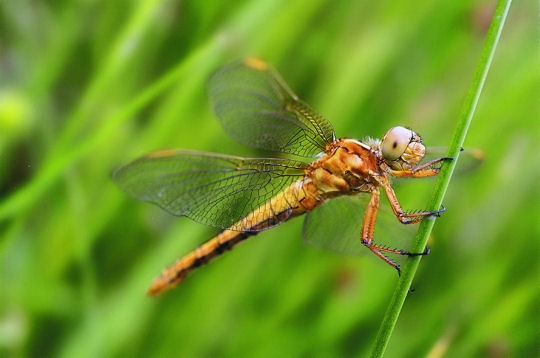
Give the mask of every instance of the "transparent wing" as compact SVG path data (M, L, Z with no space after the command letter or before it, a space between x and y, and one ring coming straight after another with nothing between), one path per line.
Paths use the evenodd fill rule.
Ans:
M195 221L223 229L227 228L257 208L292 182L303 177L304 162L285 159L251 159L222 155L190 151L171 150L152 153L116 170L113 174L114 181L127 193L137 199L154 203L173 215L186 216Z
M308 245L348 255L366 254L370 251L360 242L361 229L366 206L370 198L368 193L359 193L359 195L339 197L330 200L314 210L307 213L303 229L303 241ZM386 202L381 202L377 217L374 235L374 242L394 248L406 248L411 245L415 230L415 226L400 224L389 208L385 206Z
M248 59L229 64L215 72L209 81L209 96L215 112L222 126L227 134L236 141L245 145L266 150L285 153L303 157L311 157L325 149L326 143L331 142L335 139L333 128L330 122L307 104L300 100L290 89L278 73L265 62L255 59Z

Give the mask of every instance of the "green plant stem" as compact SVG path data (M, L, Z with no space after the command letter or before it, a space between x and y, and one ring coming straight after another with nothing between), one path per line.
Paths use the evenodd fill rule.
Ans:
M447 189L461 149L471 122L487 76L512 0L500 0L494 14L474 77L464 103L461 114L448 150L448 156L456 159L444 164L437 179L429 208L433 210L440 208ZM415 256L408 259L402 270L402 274L378 332L372 353L372 357L382 357L385 351L409 290L422 256ZM419 227L412 250L414 252L422 252L426 246L435 221L433 217L422 221Z

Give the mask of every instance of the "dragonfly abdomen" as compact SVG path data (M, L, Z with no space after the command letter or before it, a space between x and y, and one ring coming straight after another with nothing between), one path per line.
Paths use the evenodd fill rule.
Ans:
M232 249L235 245L252 235L256 235L256 232L242 232L225 230L190 253L178 260L172 265L163 270L161 274L153 282L147 292L151 295L157 295L179 284L190 272L203 265L225 252Z
M251 236L255 235L259 232L268 229L314 208L323 203L316 193L316 189L310 181L306 182L301 180L293 183L279 194L275 196L248 215L190 253L186 255L164 270L153 282L148 291L149 295L157 295L179 284L190 272L203 265L225 252L232 249L236 245Z

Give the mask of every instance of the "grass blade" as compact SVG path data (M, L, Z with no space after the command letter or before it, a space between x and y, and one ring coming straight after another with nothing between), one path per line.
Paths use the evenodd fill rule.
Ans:
M477 68L463 106L462 111L451 141L447 155L456 159L456 160L444 164L436 182L429 208L433 210L440 208L458 158L460 150L464 142L485 82L512 0L500 0L496 9L486 39ZM372 357L382 357L385 351L396 323L422 256L416 256L408 259L402 270L402 274L378 332L372 353ZM422 222L419 228L412 251L417 252L422 252L427 244L428 239L434 224L434 219L427 219Z

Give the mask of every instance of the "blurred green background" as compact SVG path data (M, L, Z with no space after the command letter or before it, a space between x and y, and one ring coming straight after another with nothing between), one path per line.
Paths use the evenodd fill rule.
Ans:
M248 156L255 152L228 139L211 113L204 86L212 71L231 60L247 56L263 57L279 70L295 92L331 120L339 137L381 136L390 126L407 125L423 135L426 145L445 146L449 142L483 44L496 1L408 1L248 0L232 2L188 1L49 1L0 1L0 356L269 356L367 356L398 278L394 270L373 256L345 257L302 244L300 218L252 238L189 277L177 288L155 299L145 296L146 287L163 268L216 233L213 229L165 214L156 207L127 198L110 180L110 170L154 149L185 148ZM432 254L423 260L387 351L387 357L538 356L539 352L539 178L537 146L540 135L537 8L532 1L515 1L465 145L485 151L485 161L478 170L455 177L444 200L447 211L436 223L431 244ZM425 207L433 181L401 183L397 192L405 209Z

